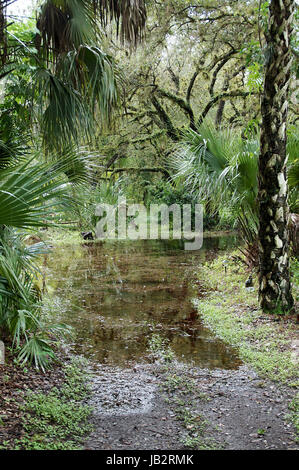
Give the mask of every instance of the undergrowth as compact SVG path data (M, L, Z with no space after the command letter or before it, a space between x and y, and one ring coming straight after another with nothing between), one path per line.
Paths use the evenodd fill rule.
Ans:
M87 375L85 371L86 363L82 358L74 358L70 364L65 367L65 381L61 388L52 388L49 393L41 393L29 392L25 397L25 402L20 408L22 412L22 423L25 433L23 437L15 442L15 450L77 450L81 449L84 438L91 430L88 420L91 413L91 407L81 403L87 396L89 392L89 388L86 383Z

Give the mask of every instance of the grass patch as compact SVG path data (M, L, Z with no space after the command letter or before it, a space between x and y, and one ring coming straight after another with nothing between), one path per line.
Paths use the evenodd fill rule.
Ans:
M286 321L276 315L265 315L259 309L257 299L257 280L255 279L254 287L249 289L244 286L248 275L243 267L237 264L231 256L223 256L218 258L211 264L203 266L198 275L209 292L208 296L198 301L199 313L206 325L220 338L225 342L238 349L240 357L243 361L250 364L260 375L275 381L292 386L298 386L298 366L292 357L292 341L298 337L298 328L293 321ZM294 275L294 293L297 294L297 279Z
M211 432L215 433L215 430L210 422L204 418L198 410L201 401L210 400L206 394L200 392L196 383L189 377L185 376L184 372L176 373L172 371L170 374L165 368L164 376L164 380L161 386L162 391L167 394L164 398L174 413L176 419L181 423L183 430L179 440L187 449L202 450L217 450L223 447L223 443L211 436Z
M28 392L25 397L25 402L20 408L22 412L22 423L25 434L22 438L16 441L14 445L14 450L77 450L81 449L84 438L91 430L88 419L92 411L90 407L82 403L89 393L89 389L86 383L87 374L85 373L86 362L80 358L74 358L70 364L65 367L65 381L61 388L53 388L48 394Z
M159 360L159 359L165 362L171 362L173 361L175 356L169 345L168 346L169 341L161 336L161 335L157 333L153 333L148 342L148 349L150 353L149 356L154 360Z

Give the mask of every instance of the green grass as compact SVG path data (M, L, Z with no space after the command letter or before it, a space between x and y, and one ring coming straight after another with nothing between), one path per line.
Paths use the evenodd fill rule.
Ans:
M165 362L171 362L174 358L174 354L168 344L169 341L161 336L161 335L157 333L153 333L150 338L148 342L148 349L150 353L150 355L154 360L158 360L159 359L164 361Z
M261 376L292 386L298 386L298 365L292 361L291 343L298 331L298 327L292 323L273 321L278 316L262 314L258 307L257 296L257 279L253 289L245 289L245 283L248 273L230 257L218 257L212 264L202 266L198 276L209 292L207 297L199 300L198 307L200 315L206 325L220 338L228 344L238 349L241 360L251 365ZM296 294L297 284L293 289Z
M80 450L85 437L91 430L88 419L92 411L90 407L82 403L89 393L89 389L86 383L85 361L79 358L74 358L70 364L65 367L65 382L61 388L53 388L48 394L42 393L28 392L25 398L25 403L20 408L22 415L22 425L25 432L23 437L14 443L14 449L18 450L22 449L29 450Z

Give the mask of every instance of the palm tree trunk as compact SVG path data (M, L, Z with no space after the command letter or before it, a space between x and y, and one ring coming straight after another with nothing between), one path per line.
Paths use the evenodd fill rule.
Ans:
M289 244L288 221L289 217L287 180L286 171L286 125L288 110L288 91L290 79L290 71L292 59L289 46L295 4L295 0L271 0L270 11L269 29L266 34L267 44L267 61L265 71L265 82L261 106L262 116L261 149L259 164L259 247L260 261L259 284L259 297L261 306L264 311L272 311L279 308L284 313L291 310L293 304L291 290L289 268Z

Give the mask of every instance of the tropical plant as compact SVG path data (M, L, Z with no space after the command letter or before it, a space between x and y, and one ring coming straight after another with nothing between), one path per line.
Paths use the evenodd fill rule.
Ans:
M119 34L122 39L136 43L142 32L145 21L145 10L143 0L115 2L70 0L47 0L41 5L37 22L37 34L31 26L26 33L23 27L13 27L10 31L6 16L6 7L9 2L5 0L0 5L0 55L1 61L0 80L6 79L2 89L0 136L0 329L11 337L13 345L19 352L20 363L32 362L43 370L54 356L53 345L58 337L68 330L65 325L50 325L43 320L38 290L34 281L38 272L31 260L45 249L39 245L29 248L24 246L22 236L14 230L46 226L55 222L55 215L62 209L67 210L75 204L70 189L92 181L95 171L93 154L80 147L81 141L92 135L94 119L100 117L106 123L110 118L111 109L117 102L116 80L117 72L113 59L97 46L101 37L97 13L104 26L109 15L120 27ZM28 158L29 137L28 127L36 138L34 143L38 151L33 157ZM41 160L40 132L46 149L47 161ZM53 153L52 149L60 150Z
M124 40L135 45L142 35L146 17L144 0L110 2L102 0L46 0L39 7L36 28L31 20L27 29L7 23L4 6L0 5L0 11L3 18L0 27L1 36L6 45L0 72L0 78L5 78L12 91L12 85L22 84L21 92L24 97L24 108L30 110L29 120L35 131L42 131L43 142L47 148L62 148L71 141L82 142L82 136L90 138L95 126L101 120L102 125L111 119L111 112L117 101L117 84L120 80L119 73L112 57L101 48L108 19L117 21L117 34Z
M114 207L116 212L118 206L119 200L123 198L124 194L121 185L122 181L121 179L114 183L102 181L98 183L77 186L74 192L76 201L76 205L70 213L70 208L67 208L68 215L72 214L79 219L78 220L81 229L94 232L98 219L95 214L95 209L98 204L108 204Z
M18 351L18 358L22 363L33 362L35 366L44 369L49 361L54 357L53 346L62 335L70 330L64 325L54 325L45 320L42 314L40 299L40 291L35 282L38 271L33 262L35 258L45 252L45 246L38 244L28 247L24 246L22 233L14 231L12 227L22 229L46 226L54 224L61 210L70 210L74 205L71 190L72 186L90 182L90 177L92 155L82 152L74 156L74 152L70 149L49 163L37 163L36 156L11 167L8 160L4 168L0 170L0 298L0 326L3 332L12 338L13 345Z
M12 229L2 229L0 240L0 326L3 335L9 335L12 340L12 348L17 351L19 362L23 365L28 362L43 370L55 356L52 348L60 339L65 337L71 330L67 325L51 323L42 313L41 302L41 293L36 281L38 270L34 263L37 257L46 252L45 245L41 243L28 247L24 245L23 237Z
M257 265L258 259L257 247L258 215L256 202L258 191L258 171L259 139L257 133L249 134L246 139L242 137L241 132L231 129L217 130L213 124L206 121L196 131L189 129L184 132L181 142L177 151L170 161L170 165L174 171L174 179L184 185L186 190L197 198L199 202L205 203L210 211L215 212L227 207L235 216L236 224L240 229L247 246L244 251L250 266ZM288 138L287 152L289 157L289 180L291 191L290 205L291 211L296 212L298 208L299 182L298 173L298 133L297 129L292 129Z
M228 206L236 213L240 213L240 209L253 211L257 192L257 160L259 147L257 139L253 137L247 140L242 139L240 133L232 130L217 130L212 123L205 121L196 132L190 129L185 131L177 152L171 159L170 164L174 171L174 179L182 182L188 192L192 193L199 201L209 204L209 210L218 211L221 206Z
M118 73L112 57L103 52L98 45L104 34L99 24L105 25L109 16L117 21L120 39L136 43L142 34L146 17L144 4L143 0L114 2L101 0L97 1L63 0L46 0L41 7L37 23L37 27L39 31L35 37L35 42L38 52L38 61L40 65L33 77L33 96L38 97L35 102L39 103L39 118L47 145L55 143L61 145L73 139L78 142L83 133L91 137L94 120L100 115L104 123L110 119L111 111L117 100L117 85Z

